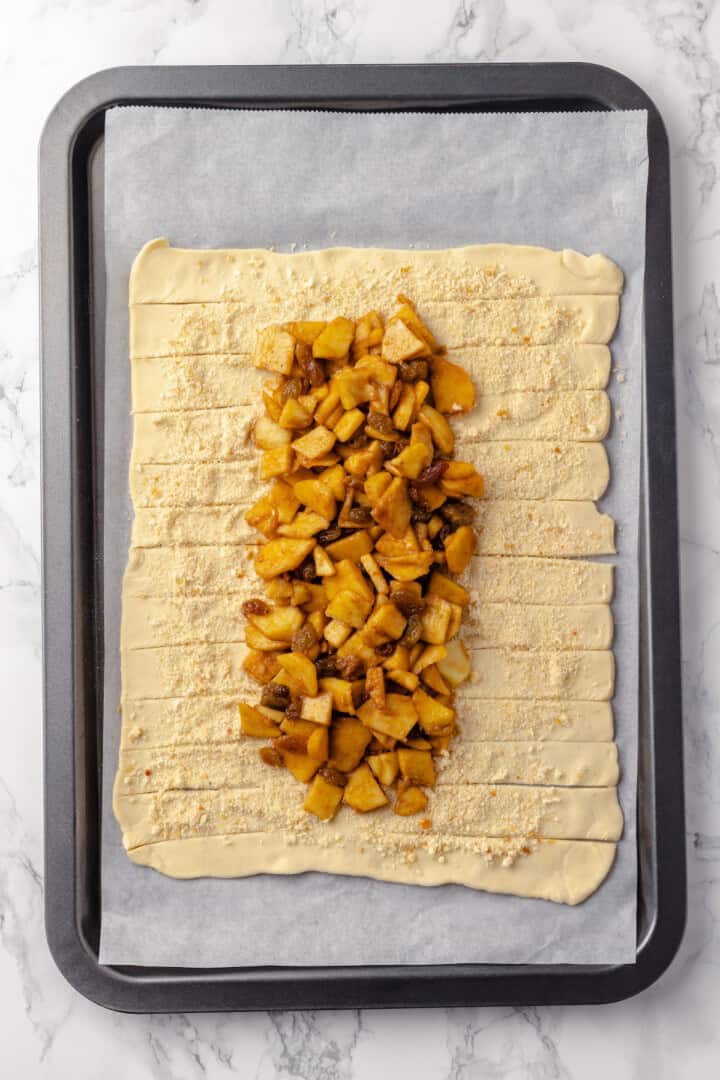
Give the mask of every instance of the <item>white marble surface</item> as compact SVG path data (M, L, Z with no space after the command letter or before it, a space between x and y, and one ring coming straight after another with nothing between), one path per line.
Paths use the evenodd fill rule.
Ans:
M708 1077L720 1067L720 886L720 804L716 779L720 758L720 307L716 274L720 259L720 5L710 0L506 0L72 0L28 0L0 4L0 125L5 147L0 166L0 667L5 736L0 772L0 1076L124 1080L242 1077L359 1080L401 1071L420 1080L530 1077L569 1080ZM680 955L659 983L634 1001L607 1007L142 1017L114 1015L86 1002L67 986L50 959L42 930L38 413L36 199L36 145L44 118L64 89L96 69L119 64L286 62L404 62L586 60L615 66L643 85L664 114L672 142L677 370L684 626L685 720L688 788L689 924Z

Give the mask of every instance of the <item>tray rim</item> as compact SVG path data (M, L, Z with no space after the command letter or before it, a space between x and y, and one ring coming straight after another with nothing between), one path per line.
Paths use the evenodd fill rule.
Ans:
M44 674L45 924L49 947L58 968L76 990L100 1005L129 1012L246 1010L272 1008L375 1008L493 1004L601 1003L625 999L652 985L672 961L684 933L686 883L683 786L671 255L668 140L662 119L652 100L632 80L605 66L577 63L118 67L99 72L72 86L51 112L42 134L39 157L41 324L43 645ZM93 500L91 480L79 467L82 441L92 434L79 432L74 395L82 335L74 284L90 257L80 241L76 219L84 188L82 141L99 137L106 109L121 104L154 104L227 108L260 107L409 109L495 106L510 111L520 101L562 110L563 102L583 102L588 109L647 109L650 154L646 266L646 353L654 359L646 374L647 460L649 639L657 899L656 917L633 965L444 965L314 968L158 969L100 966L78 900L84 868L78 852L88 824L76 812L84 749L75 729L75 713L86 706L89 673L78 668L78 643L88 636L93 614L81 589L76 538L78 516Z

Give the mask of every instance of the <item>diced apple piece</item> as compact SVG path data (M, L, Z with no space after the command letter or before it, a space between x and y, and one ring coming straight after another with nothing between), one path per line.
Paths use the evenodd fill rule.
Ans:
M318 476L314 479L306 479L295 482L292 486L295 496L304 505L330 521L334 518L336 509L336 499L330 487Z
M432 461L433 453L420 443L415 443L408 446L397 455L386 463L386 469L396 475L415 480L420 474Z
M333 698L330 692L322 692L313 697L303 697L301 708L301 718L326 727L330 725L332 718Z
M452 461L447 463L447 468L441 479L440 484L442 491L447 495L453 497L461 497L465 495L480 498L484 493L484 480L472 464L460 461Z
M403 431L407 429L411 422L415 409L416 404L415 391L412 384L407 383L402 386L399 399L392 415L394 425L398 430Z
M254 366L277 372L284 375L289 375L293 365L295 349L295 338L280 326L269 326L258 332L253 360Z
M314 815L323 821L328 821L333 818L343 798L343 788L337 786L328 782L321 774L316 774L303 805L304 810Z
M372 700L365 702L358 710L358 715L363 724L367 727L386 734L396 739L404 739L418 720L418 714L412 698L404 695L390 693L386 695L386 705L382 710L377 708Z
M363 597L371 607L374 600L374 592L356 563L350 558L345 557L336 562L336 575L326 582L327 597L331 599L340 592L344 590L350 590Z
M307 743L307 754L314 759L323 762L327 760L329 751L329 737L327 727L319 727L309 735Z
M476 535L471 526L460 526L457 530L449 535L444 541L447 566L451 573L460 574L465 570L476 547Z
M292 471L293 463L293 451L291 446L282 446L271 450L267 450L262 453L260 467L260 479L266 481L277 477L286 475Z
M402 778L424 786L435 787L436 774L430 750L423 750L400 748L397 752L398 764Z
M339 712L353 714L355 710L353 698L352 685L349 681L336 677L323 677L318 681L321 691L329 693L332 699L333 707Z
M290 485L283 480L277 479L274 483L269 494L270 501L277 511L278 520L280 524L287 524L292 521L300 505Z
M433 335L427 326L419 316L413 304L406 296L400 295L398 298L402 305L394 315L392 319L402 319L413 332L418 337L427 344L429 353L433 353L437 351L437 344Z
M363 763L351 772L343 793L343 801L357 812L368 812L387 804L388 800L367 764Z
M463 609L461 605L454 603L448 601L451 611L451 615L447 633L447 639L448 641L456 636L460 629L462 621Z
M244 735L260 738L273 738L281 734L278 726L252 706L241 702L238 706L241 723L241 730Z
M346 493L345 482L345 470L341 464L337 464L324 470L318 477L332 492L336 499L342 501Z
M372 503L380 499L392 482L392 477L388 472L384 470L366 478L364 485L364 492L368 498Z
M250 614L247 619L270 639L289 643L296 631L302 626L304 619L303 613L296 606L279 606L271 609L268 614L262 615Z
M349 772L356 767L361 760L372 735L361 722L353 717L342 716L337 718L330 728L330 753L329 764L342 772Z
M474 386L468 373L463 367L454 364L439 356L433 356L431 363L431 383L435 407L439 412L447 414L465 413L471 410L475 405L476 399Z
M407 324L401 318L393 318L386 328L382 343L382 359L396 364L405 360L428 354L429 350L425 342L416 336Z
M244 657L242 665L247 674L257 682L262 685L269 683L278 672L279 666L276 656L271 653L252 650Z
M435 553L422 551L410 556L378 556L377 560L380 566L393 578L401 582L411 582L429 572Z
M456 638L446 644L446 656L441 660L437 661L437 667L441 675L452 688L456 688L469 677L471 670L471 659L464 644L460 639Z
M393 364L383 361L378 355L366 355L357 362L355 369L361 371L370 378L376 389L380 387L392 388L397 378L397 367Z
M317 672L314 664L308 657L300 653L291 652L278 655L278 661L280 668L286 672L297 686L301 694L314 697L318 694ZM312 719L305 715L304 719Z
M360 562L363 568L368 575L375 589L380 596L388 593L388 584L375 558L371 553L361 555Z
M334 412L340 404L340 397L337 388L331 388L327 395L318 406L314 415L315 421L319 424L325 425L327 420Z
M373 388L370 373L356 367L350 367L337 372L333 379L333 385L339 397L343 410L352 410L358 405L365 403L371 399Z
M372 515L379 524L394 537L399 538L403 536L409 527L412 509L407 492L407 486L405 480L396 476L371 510Z
M338 440L341 442L346 442L352 437L363 423L365 419L364 413L359 408L353 408L343 413L342 417L333 427Z
M277 511L269 495L265 495L259 500L244 514L246 522L269 539L275 535L279 523Z
M380 783L386 786L391 786L397 777L399 768L397 754L395 751L387 751L382 753L372 755L367 758L367 763Z
M442 677L436 664L431 664L424 668L421 675L423 683L431 689L442 695L447 695L451 694L452 690Z
M430 405L423 404L419 411L419 416L429 427L434 441L441 453L450 454L454 448L454 436L452 430L444 416Z
M461 606L465 606L469 603L470 597L467 590L444 574L439 571L434 571L430 578L428 586L428 594L436 595L450 602Z
M294 451L303 458L313 462L322 458L331 451L336 441L335 433L320 423L306 434L295 440L292 444Z
M365 628L365 637L368 644L375 647L390 640L395 640L401 637L405 628L407 621L393 602L387 602L378 608L370 617Z
M359 530L327 545L325 549L332 558L337 562L348 559L358 561L364 555L369 553L372 549L372 540L366 530Z
M296 569L311 552L315 545L315 540L289 539L282 538L270 541L261 547L254 561L255 570L261 578L268 579Z
M379 709L383 709L386 704L386 695L384 674L383 669L379 666L375 666L367 672L365 683L365 687L374 705Z
M454 710L444 705L437 699L431 697L420 688L414 692L412 700L416 708L420 724L424 731L430 736L450 734L454 728L455 714Z
M401 816L412 816L425 810L427 806L428 802L427 796L422 789L408 782L400 781L397 787L396 799L393 808L394 813Z
M382 320L377 311L371 310L358 321L355 332L355 338L354 345L369 348L381 344L384 330Z
M307 320L286 323L284 327L295 339L298 342L305 345L312 345L328 324L324 321L311 321Z
M253 435L256 448L263 450L270 450L289 445L292 438L292 433L284 428L267 416L260 416L255 423Z
M305 740L306 746L310 737L316 730L320 730L317 725L311 722L303 720L295 720L286 718L280 722L280 727L283 733L291 735L295 735Z
M283 762L285 766L298 781L305 783L312 779L320 766L321 762L311 757L305 753L299 753L288 751L282 751Z
M306 612L310 614L316 611L324 612L327 601L327 596L324 584L304 583L305 587L309 592L309 599L303 605Z
M365 625L371 607L366 598L353 591L343 589L335 595L326 608L326 614L330 617L345 623L359 630Z
M452 610L448 602L441 597L430 593L426 598L425 608L421 614L421 638L428 643L442 645L447 639Z
M446 656L447 650L445 644L431 644L423 647L421 642L415 647L420 649L419 655L413 659L411 669L414 674L418 675L426 668L436 663L441 660Z
M279 536L294 538L308 538L327 528L330 523L330 519L319 514L312 510L305 510L298 514L290 524L278 526L277 532ZM319 549L315 548L313 554Z
M336 572L334 563L322 546L318 545L313 549L313 556L315 564L316 574L321 577L330 576L334 575Z
M302 406L296 398L290 398L285 403L282 409L278 422L280 427L287 430L290 436L293 430L303 429L309 426L312 420L312 413Z
M290 588L289 598L294 606L306 605L311 598L310 584L296 580L292 580L286 583ZM266 593L269 597L271 593L271 586L279 579L275 579L266 586Z
M254 650L264 652L280 651L287 646L285 642L269 638L265 635L253 625L248 625L245 629L245 641L247 646Z
M264 389L262 393L263 399L268 416L274 421L278 422L282 409L282 405L271 391Z
M408 671L400 669L391 669L387 669L387 678L411 692L415 690L419 684L419 680L418 676Z
M335 649L339 648L347 639L351 633L351 627L339 620L332 619L327 624L323 632L324 639Z
M361 478L370 472L375 471L381 467L383 459L382 452L379 442L373 441L368 447L350 454L344 461L345 470L353 477Z
M314 358L333 359L340 359L346 356L350 348L355 331L355 323L348 319L341 316L332 320L323 330L313 342L313 354Z

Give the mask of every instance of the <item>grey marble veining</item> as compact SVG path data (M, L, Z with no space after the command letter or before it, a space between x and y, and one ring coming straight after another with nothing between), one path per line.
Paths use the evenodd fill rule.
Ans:
M0 757L0 1078L218 1078L355 1080L399 1074L423 1080L498 1078L657 1080L710 1077L720 1065L720 787L720 407L720 123L720 5L709 0L535 0L243 0L30 0L0 6L0 117L5 149L0 174L0 678L6 735ZM672 148L686 745L688 792L689 925L681 953L661 981L635 1001L602 1008L505 1009L139 1017L110 1014L75 995L52 965L42 931L36 185L36 145L45 116L63 90L95 69L125 63L517 61L589 60L618 68L640 83L656 101L667 123Z

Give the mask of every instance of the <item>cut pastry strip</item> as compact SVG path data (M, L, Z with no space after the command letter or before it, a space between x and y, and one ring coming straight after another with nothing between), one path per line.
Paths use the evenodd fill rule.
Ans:
M574 652L545 652L504 649L471 649L472 674L468 683L457 689L458 702L475 699L511 698L547 700L608 701L612 698L614 685L614 660L612 651Z
M152 507L138 507L133 522L131 543L134 548L178 546L227 545L231 544L244 545L257 538L257 534L245 521L245 504L233 507L188 507L174 508ZM238 553L238 559L247 562L251 557L250 551Z
M533 650L603 650L611 647L613 635L612 614L608 605L534 605L495 603L485 603L470 611L463 634L466 645L477 648L509 647ZM244 642L247 619L243 614L237 594L185 597L127 597L123 609L121 644L123 649L139 649L170 645ZM288 648L289 637L277 641L277 650ZM295 607L288 610L302 618ZM250 586L245 597L253 595Z
M610 554L615 552L613 519L597 511L594 503L587 501L540 501L508 500L483 500L478 503L475 524L478 535L477 555L580 556Z
M478 501L475 522L478 538L478 555L580 556L614 553L614 522L609 516L599 513L592 502L578 501L501 500ZM133 524L131 545L136 548L175 546L223 546L246 543L256 536L245 521L243 504L235 507L138 508Z
M254 475L257 457L251 446L252 427L258 414L256 409L244 405L236 408L136 414L134 418L134 438L132 456L133 463L181 463L244 460L249 474Z
M455 421L456 432L468 443L478 440L498 440L509 443L513 440L551 440L573 442L600 442L608 432L610 421L610 403L606 392L601 390L575 390L577 391L517 392L502 394L485 394L480 396L476 407L459 422Z
M461 580L462 585L470 591L470 601L477 603L500 602L534 604L590 604L609 603L613 594L613 568L612 564L581 560L503 556L479 556L472 559Z
M531 500L595 500L603 495L609 482L609 466L605 449L601 442L593 443L548 441L500 441L467 443L463 440L456 444L457 459L469 462L484 476L484 495L485 499L504 498L519 498Z
M606 344L613 335L619 312L619 301L616 295L537 297L522 299L477 300L470 303L459 301L427 301L424 305L425 320L431 331L451 349L466 345L561 344L568 342ZM301 305L308 320L333 318L335 305L298 303L297 298L284 296L273 303L257 304L227 303L147 304L131 306L130 345L132 358L174 355L253 352L258 327L291 321ZM365 304L354 311L346 308L349 317L359 317Z
M486 700L474 699L471 708L463 709L461 738L463 745L477 741L496 741L609 742L613 737L612 708L610 702L569 701ZM123 707L122 748L188 745L198 743L221 743L240 736L237 696L197 696L184 698L167 698L126 701Z
M546 604L582 604L609 603L613 593L613 568L612 564L580 560L503 556L477 556L472 559L460 582L469 593L471 602ZM124 580L125 596L178 596L248 594L254 589L247 579L254 581L250 559L236 544L215 547L203 546L132 548Z
M123 584L124 596L181 596L248 593L248 576L254 581L251 560L241 547L234 543L228 546L144 547L131 547Z
M256 407L268 374L253 367L251 354L202 355L138 358L132 360L132 399L134 412L155 412L248 406ZM599 390L608 386L611 362L608 346L566 343L561 346L499 346L463 347L453 351L452 360L471 372L475 385L481 393L503 393L519 391Z
M257 689L241 666L249 651L243 643L219 645L193 645L126 651L122 653L123 682L128 700L149 698L182 697L217 694L252 694Z
M437 785L514 784L583 787L608 787L617 785L619 773L616 747L613 743L487 742L466 745L462 742L451 755L438 758ZM159 748L127 749L121 752L118 778L119 790L126 795L171 790L232 788L256 784L258 775L258 751L256 746L247 741L211 745L164 746Z
M242 877L259 873L290 874L312 871L369 877L398 883L430 885L459 884L489 892L549 900L570 905L581 903L597 889L610 872L616 853L617 844L588 841L551 841L522 844L519 856L512 863L505 853L506 845L489 838L479 840L484 854L479 856L475 851L452 850L439 857L418 849L414 863L388 859L386 855L366 847L350 859L342 849L306 845L290 846L287 835L263 836L261 845L257 836L221 835L153 843L132 849L128 854L133 861L177 878L216 877ZM382 954L378 951L376 963L382 962Z
M474 698L471 706L462 710L462 737L463 746L476 741L498 741L609 742L613 739L613 720L612 707L609 701L535 700L518 700L508 699L486 700ZM152 734L148 727L148 738Z
M130 489L135 507L238 506L248 508L257 499L258 491L255 462L240 461L224 463L164 464L148 464L132 463L130 471Z
M604 492L609 479L608 457L601 443L594 444L517 441L459 444L456 451L459 459L469 462L485 476L485 498L556 499L574 501L600 498ZM250 505L257 497L256 462L245 460L229 462L199 462L191 464L167 464L134 462L130 471L131 492L135 506Z
M130 300L131 304L231 300L253 302L259 290L283 296L302 288L305 304L318 297L333 302L338 295L368 307L375 306L377 293L383 296L399 292L465 300L477 296L532 295L538 291L565 294L621 293L624 274L611 260L600 254L586 256L571 250L555 251L533 246L495 244L469 246L437 251L338 248L290 254L273 253L262 249L230 250L197 250L172 247L161 237L147 243L135 259L130 276Z
M150 598L127 597L123 607L121 630L121 648L130 650L172 645L245 642L246 619L242 612L240 600L236 596L226 597L218 595L212 597Z
M468 646L476 648L509 647L543 651L562 650L602 650L611 648L613 637L613 617L608 604L577 605L549 605L482 602L470 607L463 630L463 639Z
M448 784L502 783L583 787L613 787L618 784L619 774L617 749L613 742L473 742L468 744L462 736L452 753L438 759L438 785Z
M240 724L238 710L238 696L194 696L183 698L165 698L125 701L123 705L123 722L121 736L121 749L217 743L240 737Z
M493 836L534 836L560 839L617 840L622 832L623 821L615 788L589 788L537 787L521 785L447 785L429 794L428 815L437 833L470 837ZM197 835L255 831L272 832L274 828L292 825L294 804L301 808L303 793L286 770L276 770L262 783L278 786L278 798L264 798L262 787L193 791L170 791L125 796L117 783L115 803L124 828L125 845L130 848L156 840ZM380 821L395 833L417 836L418 822L394 815L389 806L374 811L371 829ZM339 838L349 834L358 840L354 815L345 808L334 821L333 831Z
M480 393L505 393L515 391L556 391L580 389L604 389L608 384L611 364L610 349L605 345L568 342L561 345L530 346L504 345L462 346L449 350L452 362L459 364L469 371Z
M255 368L249 355L194 356L151 358L138 358L132 361L132 408L135 413L205 409L244 405L257 408L268 373ZM585 380L597 377L598 362L589 366L589 374L577 376ZM579 359L575 365L580 373L584 366Z

